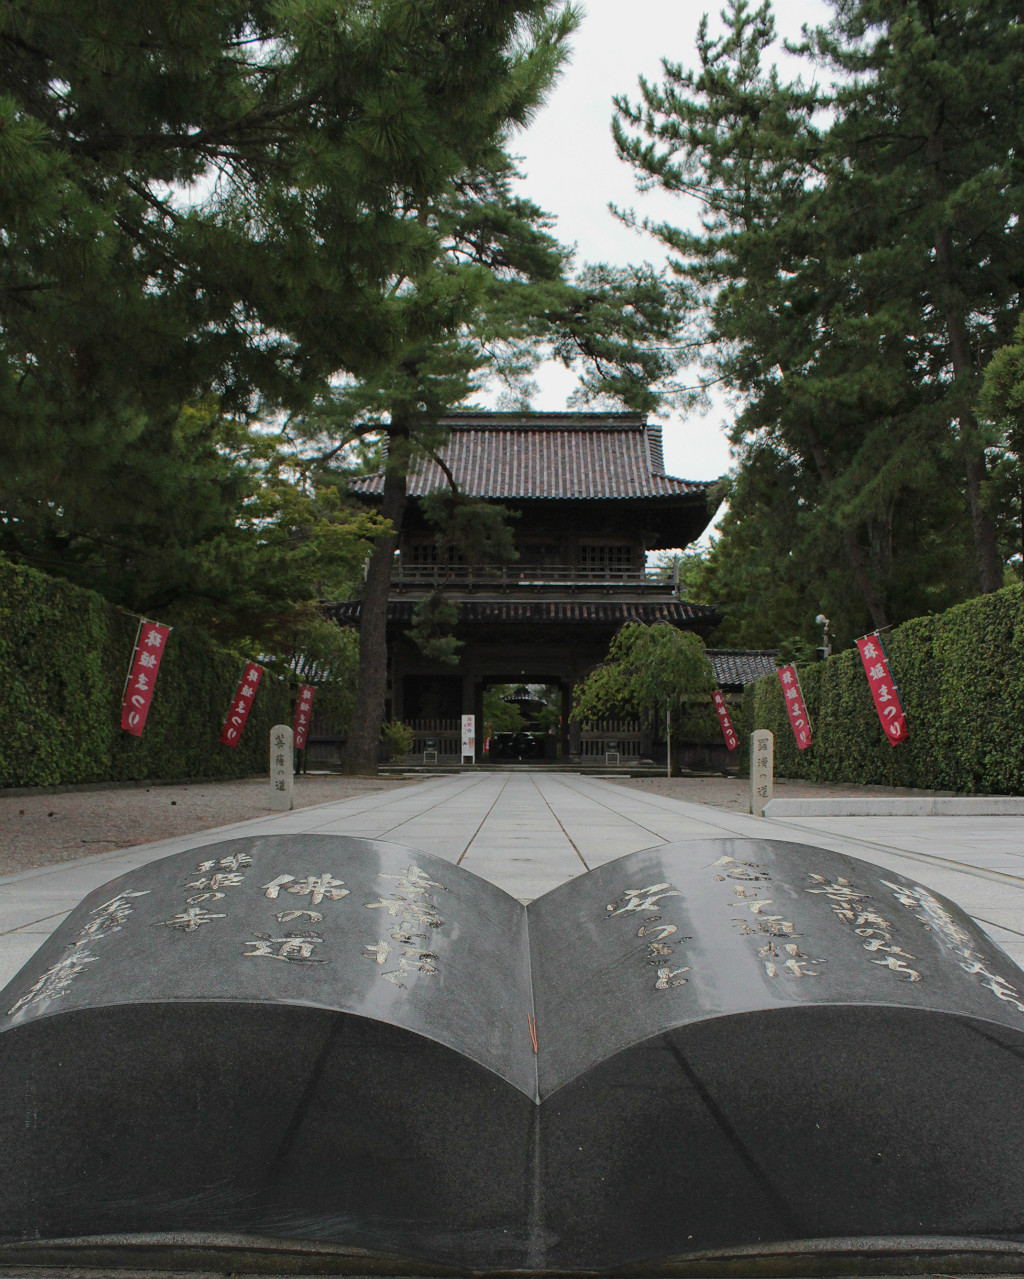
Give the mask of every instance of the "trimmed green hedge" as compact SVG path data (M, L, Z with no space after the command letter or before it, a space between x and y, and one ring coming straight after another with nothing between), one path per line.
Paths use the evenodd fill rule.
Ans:
M269 731L276 722L291 723L291 693L286 683L265 672L239 747L229 748L219 743L223 720L244 665L243 656L215 646L204 633L176 628L169 637L143 736L139 739L120 730L121 699L139 618L113 606L98 595L0 558L0 754L0 787L62 785L93 782L239 776L269 772Z
M1024 794L1024 587L1014 586L967 602L941 614L911 620L882 637L907 716L908 739L893 747L881 728L858 652L853 648L824 662L798 668L812 726L813 746L799 753L786 715L780 682L772 675L746 687L742 719L747 734L756 726L770 729L775 737L775 775L827 781L860 782L971 793Z

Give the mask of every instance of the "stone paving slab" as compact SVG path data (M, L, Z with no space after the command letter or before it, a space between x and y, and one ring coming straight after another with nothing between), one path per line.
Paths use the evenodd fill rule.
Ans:
M515 772L462 774L427 780L398 790L371 793L0 878L0 986L6 983L72 907L94 888L136 866L185 849L259 833L335 833L380 838L445 857L527 902L593 867L637 850L666 842L703 838L770 837L830 848L897 870L954 899L1024 968L1024 816L925 817L834 817L822 814L766 819L683 801L583 775Z
M893 870L946 895L965 909L1020 967L1024 968L1024 818L1009 816L969 817L890 817L832 818L824 816L770 819L713 810L718 835L766 836L834 849ZM707 812L704 806L682 804L665 797L644 794L651 808L665 807L665 817L639 813L634 804L618 802L617 811L634 811L651 829L668 830L684 808ZM621 791L628 788L603 783L604 791ZM616 805L606 794L600 802Z

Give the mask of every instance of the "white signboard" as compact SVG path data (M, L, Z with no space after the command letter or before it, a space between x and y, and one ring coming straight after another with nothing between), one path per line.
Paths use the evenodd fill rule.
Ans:
M461 753L463 762L475 762L475 715L463 715L461 720L462 730L462 736Z

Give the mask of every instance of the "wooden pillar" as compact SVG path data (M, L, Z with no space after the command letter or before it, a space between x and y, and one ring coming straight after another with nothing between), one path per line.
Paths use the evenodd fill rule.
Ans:
M567 742L568 758L570 762L579 762L581 758L581 728L579 722L568 718L568 738ZM571 684L565 699L565 703L570 713L574 706L574 701Z
M484 754L484 743L486 731L483 720L483 699L484 687L483 680L474 681L474 690L473 713L476 718L476 762L485 762L486 758Z
M396 644L392 649L389 666L391 691L390 699L391 703L391 718L400 721L404 720L404 675L403 666L399 658Z
M568 759L570 752L570 731L569 716L571 708L571 693L572 685L568 681L558 684L561 699L560 710L561 721L560 730L560 756L563 761Z

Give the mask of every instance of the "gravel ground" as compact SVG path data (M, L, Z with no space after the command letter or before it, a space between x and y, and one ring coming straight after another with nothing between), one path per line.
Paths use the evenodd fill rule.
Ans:
M137 787L0 797L0 876L195 832L266 815L269 811L269 782L264 778L246 780ZM396 779L318 775L296 777L294 792L295 808L341 800L366 793L404 787L411 783Z
M0 797L0 876L199 831L265 815L269 811L267 779L124 788ZM621 779L621 784L673 798L740 812L749 811L749 779L709 777ZM353 778L336 775L298 776L294 788L295 808L340 800L366 793L398 788L413 784L407 780L371 777ZM833 785L777 778L774 791L777 797L912 794L923 793L875 786Z

